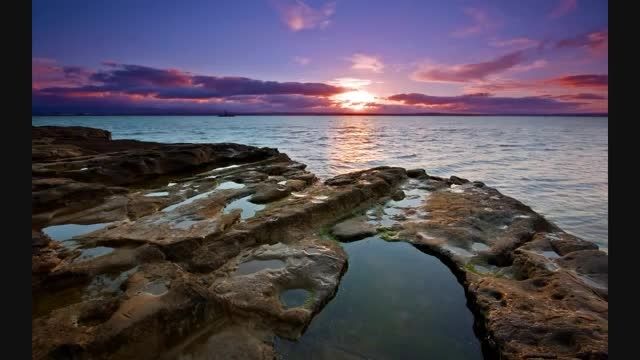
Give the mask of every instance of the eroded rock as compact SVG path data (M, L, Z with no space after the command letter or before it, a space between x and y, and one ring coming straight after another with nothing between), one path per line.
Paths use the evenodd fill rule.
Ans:
M368 222L366 218L362 217L357 217L346 220L335 225L331 229L331 234L341 241L353 241L365 238L376 234L376 227Z
M337 239L348 241L379 233L387 241L407 241L445 261L460 279L489 345L503 358L606 358L608 351L608 256L592 244L567 234L522 203L478 182L452 176L448 179L427 175L424 170L381 167L340 175L320 183L304 166L273 150L234 144L163 144L111 139L108 132L96 129L43 127L33 129L33 279L34 305L32 342L33 358L147 359L185 354L261 359L274 358L273 336L297 339L332 297L347 266L346 255L338 243L320 236L328 227ZM48 238L40 229L55 224L108 224L102 228L61 242Z
M520 202L500 194L497 190L460 179L438 180L431 177L424 188L432 191L421 209L429 214L428 218L400 222L400 236L434 254L447 263L458 276L474 306L474 312L487 333L490 345L499 356L506 359L537 358L606 358L608 351L608 307L607 296L608 256L593 244L566 233Z

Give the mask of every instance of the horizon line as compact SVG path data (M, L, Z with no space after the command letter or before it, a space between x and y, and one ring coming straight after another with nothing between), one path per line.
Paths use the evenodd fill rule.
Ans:
M240 113L228 113L234 117L245 116L569 116L604 117L608 117L608 113L515 113L440 113L436 112L416 113L364 113L342 112L321 113L307 112L244 112ZM41 113L32 113L31 117L46 116L216 116L223 115L224 112L201 113L193 112L141 112L139 113L131 112L95 113L85 112L45 112Z

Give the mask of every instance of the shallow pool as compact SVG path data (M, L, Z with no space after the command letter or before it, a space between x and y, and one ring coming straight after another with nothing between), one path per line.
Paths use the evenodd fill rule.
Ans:
M280 339L276 339L276 348L281 359L482 359L481 345L473 330L473 316L466 304L466 298L462 287L448 268L436 258L421 252L408 243L400 242L386 242L377 237L371 237L360 241L342 244L349 256L349 268L342 279L336 296L314 319L305 333L297 342Z

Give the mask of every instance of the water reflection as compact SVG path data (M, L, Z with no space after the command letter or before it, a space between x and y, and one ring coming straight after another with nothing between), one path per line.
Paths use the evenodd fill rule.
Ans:
M276 348L282 359L440 359L483 359L480 344L473 331L473 317L466 305L466 298L462 287L447 267L434 257L421 252L409 244L402 242L388 243L376 237L342 245L349 255L349 267L342 279L335 297L313 320L303 336L297 341L277 339ZM304 303L302 291L295 299L294 306Z
M337 174L382 165L386 163L388 159L387 150L379 140L384 128L377 127L369 118L364 117L339 116L331 119L332 125L327 131L328 145L326 148L328 165L332 171Z

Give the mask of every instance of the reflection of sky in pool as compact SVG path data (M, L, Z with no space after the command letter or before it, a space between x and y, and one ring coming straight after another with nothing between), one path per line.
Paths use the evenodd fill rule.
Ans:
M336 359L340 358L399 359L482 359L480 344L473 331L473 317L466 305L466 299L463 289L449 269L436 258L421 252L405 242L390 243L374 238L342 244L349 256L349 267L341 281L337 294L315 318L303 336L296 342L277 339L277 351L286 359Z
M226 215L227 214L236 209L242 210L241 217L244 220L253 217L259 211L265 208L265 205L261 204L255 204L250 202L249 200L252 196L247 196L233 201L226 205L223 211Z
M47 227L43 229L43 232L54 240L61 241L69 240L73 237L85 234L102 228L109 224L106 223L99 224L94 224L86 225L72 224L56 225Z

